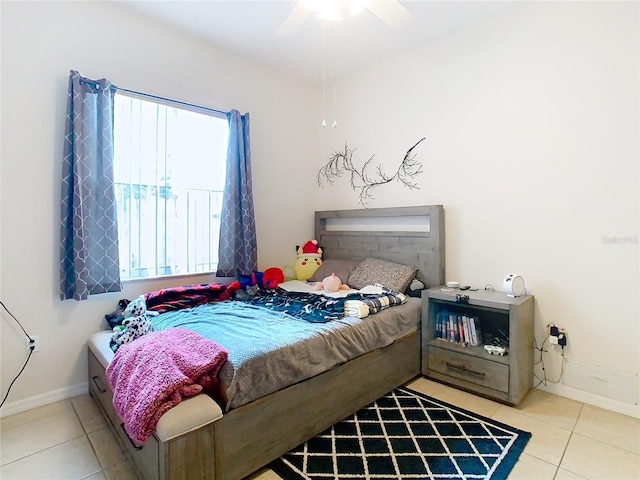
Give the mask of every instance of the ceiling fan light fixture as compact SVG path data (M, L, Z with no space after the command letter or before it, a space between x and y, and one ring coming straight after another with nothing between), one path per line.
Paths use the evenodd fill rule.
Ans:
M337 22L342 21L341 10L348 7L352 17L367 9L392 29L399 30L405 27L412 21L413 15L407 8L402 5L401 0L297 0L294 7L276 33L277 37L288 37L294 35L314 12L319 19L327 21Z
M320 3L320 7L317 14L317 18L328 21L332 21L336 22L342 20L340 9L340 0L326 0L321 2Z
M348 0L348 3L351 16L355 16L360 13L369 6L370 2L370 0Z
M322 0L301 0L301 3L309 10L313 12L318 12L321 8L322 2L323 4Z

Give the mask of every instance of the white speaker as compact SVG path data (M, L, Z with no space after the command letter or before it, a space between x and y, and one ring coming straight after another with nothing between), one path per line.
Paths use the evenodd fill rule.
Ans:
M526 294L525 286L523 278L519 275L515 274L508 274L504 280L503 289L508 296L513 297L517 297Z

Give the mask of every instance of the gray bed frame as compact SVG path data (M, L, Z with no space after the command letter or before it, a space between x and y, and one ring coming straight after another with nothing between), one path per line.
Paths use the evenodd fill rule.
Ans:
M260 469L286 452L360 409L396 387L406 383L420 374L420 335L418 331L401 339L389 346L361 356L319 375L227 412L219 420L167 442L152 437L141 450L125 445L146 479L175 480L240 480ZM444 284L444 211L442 205L348 210L319 211L315 213L315 236L323 250L323 258L359 258L374 257L418 266L417 276L428 287ZM430 231L366 230L338 231L330 225L333 219L382 218L396 218L402 217L423 218L430 223Z

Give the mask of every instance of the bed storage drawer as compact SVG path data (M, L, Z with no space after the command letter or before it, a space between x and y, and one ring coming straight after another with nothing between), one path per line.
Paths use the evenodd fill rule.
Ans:
M89 386L91 395L96 399L99 405L104 411L110 422L113 430L121 443L129 453L137 466L141 471L145 479L156 479L160 480L159 469L159 444L156 438L153 436L148 439L143 446L139 446L135 445L126 432L124 428L124 424L113 408L112 401L113 396L106 378L105 369L90 349L88 353L89 359Z
M509 366L501 363L499 363L473 356L441 349L433 346L428 346L428 364L430 369L439 373L460 379L505 393L509 393Z

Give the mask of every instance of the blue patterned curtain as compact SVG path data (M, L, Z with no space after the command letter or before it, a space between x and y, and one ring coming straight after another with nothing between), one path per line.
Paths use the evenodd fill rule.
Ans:
M229 138L227 160L226 181L224 191L221 218L218 267L217 276L224 277L240 275L248 275L257 270L257 244L253 201L250 154L250 129L249 114L241 115L236 109L226 114L229 122Z
M113 176L113 116L115 88L106 79L92 80L81 77L76 71L70 71L62 171L61 231L61 299L71 299L82 300L93 294L120 291L118 236Z

